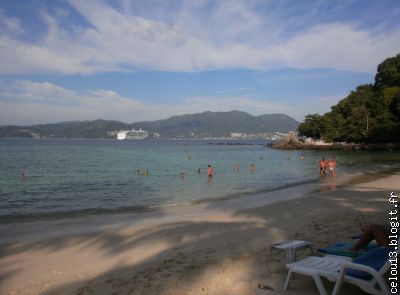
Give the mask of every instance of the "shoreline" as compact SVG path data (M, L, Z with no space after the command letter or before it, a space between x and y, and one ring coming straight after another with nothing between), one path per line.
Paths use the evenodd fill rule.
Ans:
M291 185L286 188L281 188L273 189L257 193L245 194L241 197L232 197L200 200L192 203L182 203L159 206L138 211L119 211L108 213L74 215L70 216L62 215L62 217L50 216L44 218L32 219L4 222L0 222L0 246L9 243L29 241L36 240L34 228L40 228L39 238L48 237L61 236L57 229L53 230L51 228L63 227L64 235L83 233L89 234L107 228L117 227L121 224L129 226L142 223L146 220L152 219L159 214L163 214L158 219L158 223L165 222L176 222L180 219L179 217L189 218L193 216L209 214L216 210L231 211L255 208L305 197L307 193L311 193L316 185L323 184L319 179L304 183ZM80 224L85 225L77 229L75 224ZM282 199L282 195L290 196ZM12 227L13 233L8 232Z
M265 249L273 243L288 239L303 239L312 241L316 247L348 239L357 232L357 222L363 220L381 223L385 222L387 209L386 194L392 189L399 189L400 173L398 169L389 169L365 175L344 176L333 185L326 181L269 192L275 195L277 202L272 203L262 194L242 199L233 199L165 209L143 214L117 214L96 216L92 218L70 219L66 222L42 221L27 223L25 229L19 224L0 224L2 243L8 236L9 242L0 244L0 292L6 294L109 294L114 293L130 294L266 294L264 289L257 288L259 284L270 286L273 290L267 294L282 294L283 282L286 273L268 273L265 264ZM315 286L309 281L299 279L286 294L314 294ZM351 294L360 294L357 289L343 288ZM283 195L291 199L278 201Z
M109 216L131 214L145 214L157 211L161 211L168 208L195 206L210 202L213 203L220 203L244 199L251 199L257 196L263 196L274 195L274 192L284 191L289 188L297 188L301 190L310 185L316 185L325 182L334 180L336 186L339 186L343 178L352 178L361 175L368 175L372 173L384 173L392 171L396 171L400 169L400 165L392 165L389 167L381 167L374 169L367 173L362 172L350 173L343 173L333 178L327 175L324 179L317 175L314 179L294 182L275 187L261 189L253 191L236 193L224 197L208 198L185 202L177 203L171 203L156 205L140 205L129 207L123 207L112 209L88 209L72 211L58 212L54 212L46 214L41 213L26 215L4 215L0 216L0 229L2 225L24 223L41 221L46 222L73 219L81 219L87 217L93 217L98 216L99 218ZM284 201L287 199L278 200L274 197L271 203Z
M22 223L40 221L49 221L82 218L89 216L102 216L126 214L139 214L162 210L166 208L174 207L189 206L194 206L209 202L213 203L246 198L250 198L254 196L263 194L264 195L277 191L283 190L294 187L301 187L306 185L315 184L320 181L320 177L315 177L317 178L303 181L295 182L275 187L261 189L254 191L235 193L224 197L206 198L192 201L176 203L169 203L157 205L148 205L127 207L123 207L112 209L89 209L73 211L54 212L47 214L40 213L27 215L6 215L0 216L0 225L14 223Z
M363 174L360 172L353 174L344 174L333 178L328 176L302 182L298 182L275 188L259 190L259 191L238 194L232 197L228 197L198 200L193 202L168 204L166 205L144 207L138 210L130 210L130 208L124 208L112 210L106 210L93 213L89 211L75 212L71 215L66 214L56 215L58 214L31 216L23 216L23 218L14 220L10 217L9 221L1 221L4 217L0 217L0 246L8 243L21 242L38 239L34 236L35 228L40 228L40 238L46 237L61 236L57 229L51 230L61 225L66 235L81 233L89 233L99 231L119 224L130 225L151 219L158 214L162 214L166 222L171 222L175 218L182 215L187 217L210 213L211 208L215 210L231 211L252 209L278 203L304 198L309 194L323 190L326 191L335 189L350 179L356 178ZM383 174L394 171L400 171L400 167L396 168L379 169L371 173ZM85 224L84 227L75 228L76 224ZM12 234L8 231L13 228Z

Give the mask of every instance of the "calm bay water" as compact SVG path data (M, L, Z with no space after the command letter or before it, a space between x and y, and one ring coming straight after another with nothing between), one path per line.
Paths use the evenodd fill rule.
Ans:
M131 140L125 141L94 139L0 139L0 220L4 221L24 217L63 216L104 212L114 212L140 210L148 207L195 202L207 199L232 198L312 181L318 181L318 161L323 156L329 158L333 152L307 151L282 151L270 149L264 146L267 142L263 141L251 142L243 141L238 145L227 145L226 142L214 141L147 140L139 141ZM335 152L338 163L338 173L351 173L386 167L399 163L400 156L399 152ZM209 163L214 167L215 175L210 181L206 174L206 168ZM144 176L135 174L137 169L148 170L150 175ZM250 163L256 164L256 172L250 173L247 168ZM240 172L234 172L233 168L238 162L241 168ZM26 179L22 180L21 173L26 174ZM184 179L180 178L180 172L184 172ZM304 160L300 160L300 155L304 153ZM201 174L197 173L198 167L202 169Z

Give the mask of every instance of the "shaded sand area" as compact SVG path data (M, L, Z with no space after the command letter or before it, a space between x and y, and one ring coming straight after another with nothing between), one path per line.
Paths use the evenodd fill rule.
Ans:
M351 241L351 236L358 233L358 222L363 221L386 223L391 206L388 201L391 191L400 192L400 170L390 170L367 175L333 179L328 177L317 183L309 184L240 199L201 203L196 205L172 207L138 214L134 213L92 216L61 220L34 221L25 223L0 224L0 294L175 294L283 294L283 284L287 272L269 272L266 266L267 261L274 271L282 270L283 262L272 261L265 251L271 244L289 239L302 239L312 241L317 248L338 241ZM284 294L319 294L310 278L299 276ZM359 289L345 284L342 294L363 294ZM271 199L276 201L283 198L290 200L268 204ZM334 284L325 281L330 291Z

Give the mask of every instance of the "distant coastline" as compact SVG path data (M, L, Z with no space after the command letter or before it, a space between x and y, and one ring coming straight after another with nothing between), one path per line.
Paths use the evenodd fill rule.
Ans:
M128 123L101 119L92 121L79 121L23 126L0 126L0 137L57 138L117 138L118 132L132 130L142 130L148 133L148 138L211 139L221 139L225 138L242 139L279 139L288 132L296 130L299 124L296 120L284 114L268 114L257 116L253 116L245 112L238 111L222 112L211 112L207 112L174 116L163 120Z

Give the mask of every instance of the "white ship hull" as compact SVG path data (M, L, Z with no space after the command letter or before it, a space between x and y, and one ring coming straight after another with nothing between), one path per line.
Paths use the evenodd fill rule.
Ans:
M120 140L130 139L131 140L142 140L148 137L148 132L141 129L137 130L131 129L133 130L120 130L117 134L117 139Z
M142 140L148 137L148 135L137 136L133 136L127 135L125 139L141 140Z

